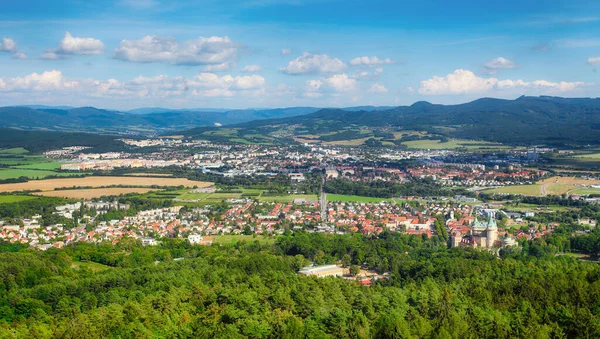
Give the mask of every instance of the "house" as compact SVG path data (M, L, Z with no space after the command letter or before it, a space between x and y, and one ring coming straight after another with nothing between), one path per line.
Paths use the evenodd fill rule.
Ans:
M157 241L153 238L146 237L148 238L142 238L142 244L145 246L153 246L157 245Z
M192 234L188 236L188 241L192 244L198 244L202 242L203 238L201 235L196 234Z
M310 276L323 277L333 276L337 277L339 276L343 276L343 269L335 265L321 265L319 266L310 266L302 268L298 273L302 275Z

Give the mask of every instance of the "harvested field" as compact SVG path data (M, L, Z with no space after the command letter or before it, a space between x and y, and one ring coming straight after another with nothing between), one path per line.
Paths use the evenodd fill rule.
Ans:
M159 186L182 186L191 187L195 186L202 187L206 187L214 184L209 182L194 181L182 178L162 178L140 177L104 176L89 176L91 177L79 178L51 179L49 180L38 180L21 183L5 184L0 185L0 192L29 191L36 190L47 191L51 191L57 188L84 187L91 187L93 188L119 185L140 187Z
M125 175L127 176L146 177L172 177L173 175L174 174L166 173L129 173Z
M542 181L538 182L538 184L557 184L580 185L587 185L600 184L600 180L593 180L585 179L574 177L565 177L555 176L546 179Z
M49 191L34 193L36 195L51 197L58 197L72 199L87 199L96 198L104 196L108 196L125 194L134 193L146 193L155 189L147 188L99 188L97 189L87 189L65 190L59 190Z

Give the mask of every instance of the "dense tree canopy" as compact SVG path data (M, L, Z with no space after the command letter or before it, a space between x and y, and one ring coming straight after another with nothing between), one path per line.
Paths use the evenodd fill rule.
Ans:
M116 245L79 244L62 249L39 252L8 244L0 245L3 258L0 262L0 337L63 338L149 337L208 338L399 338L600 337L600 265L552 255L535 256L516 250L500 259L487 252L464 249L447 249L443 240L387 233L372 238L357 234L338 236L301 233L280 236L274 245L240 242L234 245L192 246L182 240L166 239L157 247L143 247L131 239ZM326 263L340 260L347 265L360 265L382 272L389 272L389 279L377 281L368 287L340 278L318 278L301 276L295 273L309 261Z

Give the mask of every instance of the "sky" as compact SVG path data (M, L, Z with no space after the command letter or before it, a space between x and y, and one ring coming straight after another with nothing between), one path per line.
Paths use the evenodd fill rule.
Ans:
M479 0L364 1L346 0L208 0L201 1L125 0L89 1L85 0L0 1L0 106L27 104L85 106L122 110L145 107L188 108L259 108L300 106L341 107L369 105L384 106L409 105L418 101L448 104L461 103L484 97L513 99L522 95L546 95L568 97L599 97L600 90L600 1L526 0L483 1Z

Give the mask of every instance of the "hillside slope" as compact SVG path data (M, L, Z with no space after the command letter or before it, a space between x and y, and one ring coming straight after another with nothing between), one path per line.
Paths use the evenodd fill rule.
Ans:
M458 105L438 105L425 102L418 102L412 105L377 111L348 111L336 109L324 109L311 114L289 118L264 120L228 126L228 130L211 128L201 128L184 131L184 135L197 138L222 139L224 135L230 138L243 138L247 135L260 135L275 139L302 135L321 136L320 140L331 139L335 139L336 134L345 133L338 140L344 137L353 138L364 138L391 131L421 131L442 137L480 140L519 145L546 144L557 145L571 145L600 144L600 99L581 98L577 99L550 97L521 97L514 100L485 98Z

